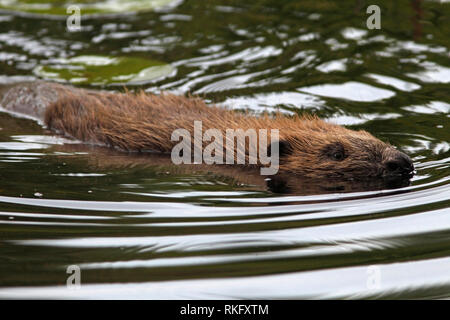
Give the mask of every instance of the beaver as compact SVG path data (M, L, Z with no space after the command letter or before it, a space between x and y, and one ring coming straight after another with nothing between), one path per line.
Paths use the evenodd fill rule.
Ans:
M256 130L278 129L279 176L294 176L317 179L361 180L377 178L390 179L410 179L414 173L414 166L412 161L407 155L363 130L355 131L322 120L314 116L286 116L281 114L256 116L248 113L241 113L214 105L208 105L200 98L166 94L156 95L143 92L137 93L117 93L91 90L42 81L26 83L18 83L0 88L0 105L5 111L30 117L41 122L51 130L89 143L105 145L122 150L141 152L148 151L170 153L177 143L171 139L174 130L182 128L193 134L195 121L202 121L203 130L214 129L224 132L228 129ZM245 150L247 157L249 148L248 143ZM270 155L272 145L266 150ZM233 155L238 156L235 149ZM263 166L260 162L255 166Z

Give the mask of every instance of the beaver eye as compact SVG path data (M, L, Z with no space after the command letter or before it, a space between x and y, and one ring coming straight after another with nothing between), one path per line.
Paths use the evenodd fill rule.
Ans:
M341 143L337 142L336 143L332 143L328 145L324 148L322 152L323 152L324 156L335 161L341 161L345 159L347 155L346 155L344 147Z
M339 161L343 160L344 159L344 155L343 152L339 151L338 151L334 153L333 152L332 156L334 160Z

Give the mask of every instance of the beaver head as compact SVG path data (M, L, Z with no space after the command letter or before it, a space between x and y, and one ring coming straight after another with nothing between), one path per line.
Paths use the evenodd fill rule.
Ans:
M326 122L317 118L313 118L306 121L295 121L297 125L280 130L279 152L280 166L280 173L291 174L320 179L325 178L351 180L363 180L377 178L382 178L391 180L400 179L408 179L413 176L414 166L410 158L387 143L381 141L365 131L358 131L350 130L340 126Z

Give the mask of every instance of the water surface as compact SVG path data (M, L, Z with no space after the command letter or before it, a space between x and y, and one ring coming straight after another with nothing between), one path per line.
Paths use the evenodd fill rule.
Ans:
M258 298L448 298L450 294L450 93L450 4L433 1L376 1L382 11L382 30L368 30L363 1L252 1L250 5L240 1L210 0L177 2L157 10L83 17L81 32L67 32L65 16L5 10L0 13L0 83L9 83L46 77L38 70L54 68L75 57L123 57L163 63L172 71L131 84L128 88L202 95L207 101L256 112L279 110L288 113L311 113L354 129L364 129L404 151L414 160L417 172L410 185L396 189L287 195L271 193L252 181L244 182L212 172L175 170L164 162L113 152L55 136L32 121L0 113L0 297L63 298ZM78 265L81 269L81 290L66 288L67 266ZM122 90L123 83L98 81L82 86L108 90Z

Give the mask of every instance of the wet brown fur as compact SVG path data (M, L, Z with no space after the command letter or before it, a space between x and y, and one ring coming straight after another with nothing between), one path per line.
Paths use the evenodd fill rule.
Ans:
M209 129L218 129L225 135L225 129L255 129L278 129L280 137L280 173L299 175L312 178L334 178L355 179L382 176L385 170L383 165L398 152L395 148L381 141L365 131L354 131L319 119L313 116L298 116L288 117L281 114L256 116L237 112L216 106L206 105L203 99L165 94L159 96L142 92L138 94L128 93L114 93L84 90L61 85L40 82L31 86L43 88L34 90L50 90L52 94L44 93L52 98L44 101L43 108L35 110L22 104L10 103L8 99L2 101L2 106L7 109L14 110L21 108L44 120L49 129L68 135L80 140L96 144L103 144L123 150L134 151L152 150L162 152L170 152L177 141L171 141L172 131L181 128L188 130L193 137L194 121L202 120L203 132ZM343 159L332 159L335 148L345 151ZM18 92L8 91L13 98ZM245 148L247 157L249 148ZM25 90L23 85L19 90ZM33 95L40 96L35 91Z
M45 123L51 129L65 133L83 141L104 144L126 150L133 151L152 150L169 153L177 142L171 140L171 135L174 130L180 128L187 129L193 137L194 121L202 120L203 132L214 127L225 134L225 129L279 129L281 141L288 145L288 150L281 150L280 171L299 174L309 177L324 177L347 178L375 176L382 175L382 161L396 151L393 147L377 139L365 131L354 131L324 121L312 116L298 116L288 117L278 114L274 116L263 115L259 117L236 112L215 106L206 105L201 99L165 94L158 96L141 92L137 94L127 93L123 94L99 92L92 92L82 95L74 93L69 89L54 103L47 108L45 115ZM332 160L326 152L326 147L337 143L341 144L345 151L345 159L338 161Z

